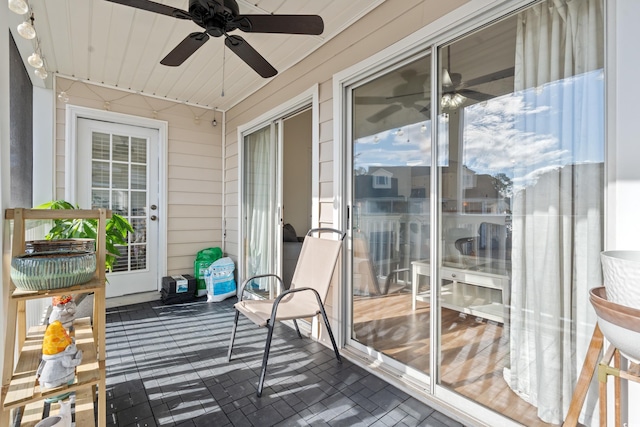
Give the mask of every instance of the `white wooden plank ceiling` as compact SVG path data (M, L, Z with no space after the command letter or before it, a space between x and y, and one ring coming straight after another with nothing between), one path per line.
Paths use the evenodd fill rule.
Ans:
M50 88L54 72L59 75L211 108L226 110L268 82L249 67L224 45L224 38L212 38L179 67L169 67L159 64L160 60L191 32L198 32L202 29L191 21L178 19L102 0L30 0L42 55L50 75L43 83ZM239 34L280 72L294 65L355 21L385 0L237 0L241 14L318 14L324 19L324 32L319 36L245 33L238 30L232 34ZM13 31L18 46L25 60L33 51L35 43L23 40ZM157 2L188 11L188 0L155 0ZM24 18L7 11L12 16L9 20L13 30Z

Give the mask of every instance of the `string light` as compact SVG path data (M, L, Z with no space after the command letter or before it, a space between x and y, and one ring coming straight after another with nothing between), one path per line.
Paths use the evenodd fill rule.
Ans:
M34 19L33 14L31 14L30 21L28 20L18 25L17 30L20 35L24 38L30 40L34 39L36 36L36 32L33 23Z
M29 56L28 59L28 64L37 69L43 67L44 64L42 59L39 53L35 52Z
M29 8L27 3L23 0L8 0L8 6L11 11L17 14L22 15L26 14L28 12Z
M42 67L35 70L35 72L36 76L44 80L45 79L48 77L48 73L45 68Z
M42 55L39 41L35 27L35 19L34 14L32 11L28 18L16 27L19 35L28 40L34 40L35 44L34 52L27 58L27 61L30 66L34 67L36 76L44 80L49 76ZM30 8L28 4L25 0L8 0L8 8L13 12L22 15L29 13Z
M58 95L58 100L64 103L68 103L70 98L69 97L66 91L61 91Z

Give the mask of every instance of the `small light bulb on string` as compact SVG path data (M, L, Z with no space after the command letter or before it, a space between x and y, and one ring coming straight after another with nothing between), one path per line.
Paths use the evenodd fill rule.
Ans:
M11 11L17 14L22 15L27 13L29 9L28 4L23 0L8 0L8 6Z
M36 52L35 52L29 56L27 62L28 60L29 65L30 65L35 68L40 68L44 66L43 61L40 55Z
M34 72L38 78L45 80L48 76L48 73L45 68L42 67L37 69Z
M110 111L111 105L110 107L110 103L109 101L105 101L103 107L106 111Z
M31 22L27 21L24 21L24 22L18 25L17 30L20 35L24 38L30 40L34 39L36 37L36 33L34 28ZM33 20L33 18L30 19Z
M64 103L68 103L69 101L69 97L67 93L68 92L62 91L58 94L58 100Z
M157 119L158 115L158 112L155 110L153 110L152 113L152 117L155 119Z
M194 118L194 122L195 124L199 124L200 122L200 118L199 116L195 116Z

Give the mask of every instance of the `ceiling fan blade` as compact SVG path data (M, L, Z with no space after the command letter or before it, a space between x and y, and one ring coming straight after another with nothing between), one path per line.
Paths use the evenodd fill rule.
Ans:
M363 96L359 97L355 97L355 104L358 105L384 105L389 103L389 102L388 98L384 97L376 96Z
M510 77L514 76L515 67L511 67L501 70L482 76L472 79L464 81L464 87L473 87L482 84L500 80Z
M206 42L208 41L209 37L207 33L191 33L168 54L162 59L160 63L167 66L179 66Z
M428 105L423 106L419 104L414 104L412 107L420 114L425 115L423 116L428 117L429 115L430 109L430 105L426 104Z
M232 22L232 26L236 27L245 32L266 33L301 34L314 35L318 35L322 33L324 29L323 19L317 15L240 15Z
M181 19L191 19L190 14L186 11L177 8L154 2L147 0L106 0L108 1L136 8L153 12L170 16Z
M495 98L497 96L493 95L484 93L473 90L467 89L461 89L456 92L466 97L478 101L484 101Z
M274 77L277 73L277 70L240 36L233 35L226 37L225 45L260 75L264 78Z
M385 118L396 112L401 110L402 106L395 104L388 106L379 112L372 115L365 120L369 121L371 123L376 123Z

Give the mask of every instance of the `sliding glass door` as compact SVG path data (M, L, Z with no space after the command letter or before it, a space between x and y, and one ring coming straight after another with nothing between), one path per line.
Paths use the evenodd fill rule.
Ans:
M243 261L242 265L244 278L270 273L280 274L280 259L282 235L281 222L281 165L280 122L275 122L244 136L243 147L243 188L242 192L243 204L242 209ZM272 297L277 290L272 280L263 279L252 284L252 291L264 297Z
M351 119L350 169L351 247L349 260L351 311L350 344L411 376L438 397L474 415L492 413L531 427L563 423L596 320L588 300L588 290L601 284L599 254L603 245L604 148L604 45L602 0L557 0L538 3L476 31L438 44L435 58L428 54L400 63L349 88ZM589 404L580 422L591 426L597 410ZM430 69L438 70L432 98Z

